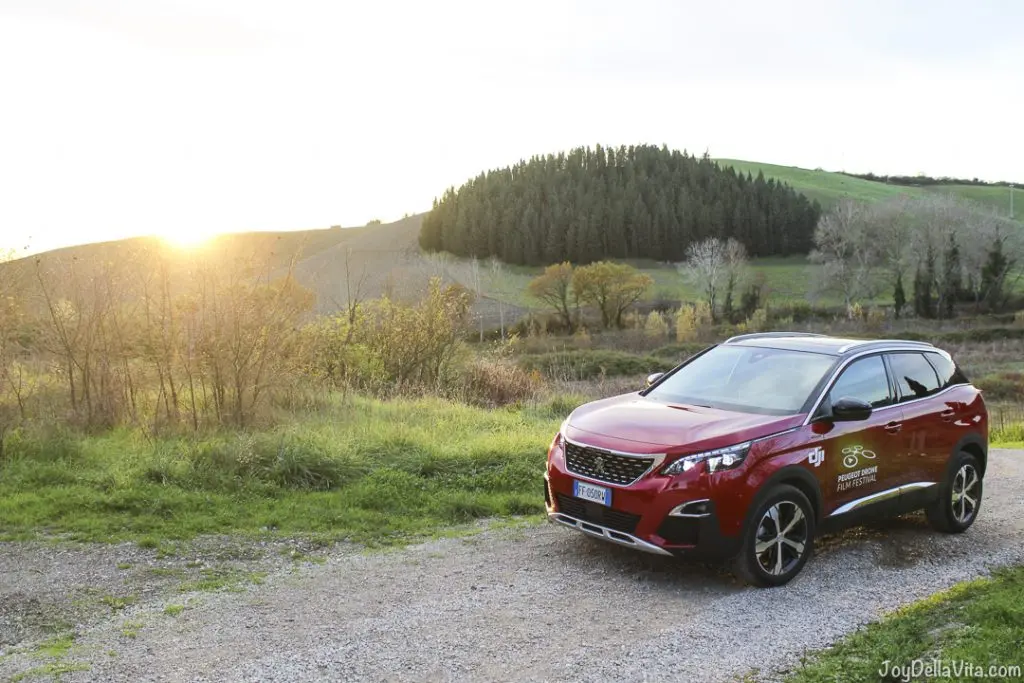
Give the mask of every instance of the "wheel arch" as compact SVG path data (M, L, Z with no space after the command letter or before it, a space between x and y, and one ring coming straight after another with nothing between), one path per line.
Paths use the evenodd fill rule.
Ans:
M771 490L780 485L789 485L801 491L810 501L815 517L815 524L821 522L823 501L820 486L815 476L799 465L790 465L780 469L769 477L761 486L750 509L754 510L760 505L765 496L769 495Z
M981 469L981 475L984 476L987 466L987 458L988 452L987 441L979 434L974 433L963 436L957 443L950 455L950 461L959 452L964 451L974 456L978 459Z

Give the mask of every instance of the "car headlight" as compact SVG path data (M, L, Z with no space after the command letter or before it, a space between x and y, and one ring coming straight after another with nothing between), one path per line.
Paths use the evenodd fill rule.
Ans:
M555 435L549 447L549 451L557 447L562 447L564 444L564 434L568 425L568 419L566 419L559 428L558 432Z
M661 471L666 475L675 475L691 470L700 462L706 462L709 474L722 470L734 468L742 463L750 449L753 442L749 441L740 444L686 456L674 461Z

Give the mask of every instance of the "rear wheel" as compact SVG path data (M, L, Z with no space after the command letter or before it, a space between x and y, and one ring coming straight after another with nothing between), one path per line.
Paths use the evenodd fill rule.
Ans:
M733 563L734 572L749 583L761 586L777 586L785 584L798 574L812 553L815 527L812 507L806 496L797 488L787 485L781 485L772 489L768 496L755 509L743 533L743 540L739 553Z
M934 529L947 533L962 533L972 525L980 509L983 491L983 484L980 464L977 457L965 451L961 451L955 456L946 479L940 486L939 496L926 510L926 516Z

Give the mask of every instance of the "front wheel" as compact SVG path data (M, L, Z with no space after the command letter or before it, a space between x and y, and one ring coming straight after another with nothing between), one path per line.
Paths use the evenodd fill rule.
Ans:
M980 463L975 456L965 451L960 451L954 458L945 481L940 484L939 496L926 510L926 515L931 526L937 530L947 533L962 533L972 525L980 509L983 491L983 484Z
M788 485L779 485L773 489L754 511L743 533L743 540L739 553L733 563L735 573L750 584L761 586L779 586L785 584L797 575L812 553L815 529L813 511L809 500L799 489Z

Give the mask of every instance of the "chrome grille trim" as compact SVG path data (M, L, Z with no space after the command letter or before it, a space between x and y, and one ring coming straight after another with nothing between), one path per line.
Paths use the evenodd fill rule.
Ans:
M587 445L563 437L565 441L564 455L567 471L581 479L611 486L628 487L640 479L662 463L666 454L635 454ZM602 458L600 466L603 472L593 466L593 461Z

